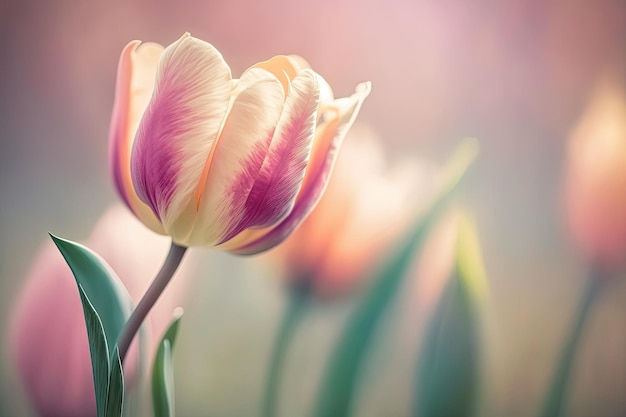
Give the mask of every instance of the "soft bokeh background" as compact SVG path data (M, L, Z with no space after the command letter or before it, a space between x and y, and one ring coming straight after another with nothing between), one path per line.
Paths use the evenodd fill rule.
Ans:
M379 132L391 154L411 153L442 162L462 136L479 137L482 153L462 200L477 215L491 287L485 416L522 416L535 414L549 377L552 364L584 282L586 264L568 241L561 206L562 167L567 135L582 111L596 80L608 69L624 74L626 70L626 4L621 1L521 0L498 2L320 0L316 2L232 0L200 1L56 1L5 0L0 5L0 332L4 334L7 316L30 260L49 230L70 238L85 238L103 209L116 199L107 173L107 134L117 60L122 47L132 38L169 44L186 31L217 46L237 76L249 65L279 53L299 53L343 95L350 94L358 81L371 80L374 88L359 117ZM179 390L177 400L181 415L256 416L266 356L284 300L277 280L257 278L258 263L204 250L206 271L191 284L193 294L186 302L186 319L175 357ZM626 414L626 276L601 298L593 314L576 372L570 409L573 416L617 416ZM299 405L309 402L326 353L350 303L319 309L306 321L290 357L282 415L298 415ZM368 373L380 378L363 385L358 415L401 415L407 399L387 388L397 383L401 394L408 376L392 374L403 370L401 359L385 362L412 326L404 320L389 326ZM14 416L30 412L3 345L0 378L0 414Z

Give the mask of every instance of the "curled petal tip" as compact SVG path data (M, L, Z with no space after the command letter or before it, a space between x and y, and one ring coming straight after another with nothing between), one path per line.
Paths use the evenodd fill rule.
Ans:
M294 66L298 71L305 69L310 69L311 67L309 63L302 57L298 55L288 55L288 57Z
M371 82L369 81L368 81L358 84L355 90L357 94L358 93L366 96L371 93Z

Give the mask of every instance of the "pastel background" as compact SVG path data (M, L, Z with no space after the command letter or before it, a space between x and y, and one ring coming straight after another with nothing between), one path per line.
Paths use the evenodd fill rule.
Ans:
M321 0L316 2L231 0L203 1L60 1L4 0L0 5L0 332L5 335L6 321L31 260L49 230L72 239L84 239L103 210L117 200L107 170L107 138L117 60L122 47L132 38L169 44L186 31L217 46L236 76L253 63L281 53L300 53L344 97L358 82L370 79L374 88L359 117L379 134L390 157L411 154L441 163L462 137L478 137L481 145L481 155L461 199L477 217L490 285L487 327L488 344L485 416L523 416L536 414L551 373L551 367L581 291L588 266L569 240L563 213L562 192L564 158L568 135L583 111L596 81L609 70L626 74L626 3L617 1L522 0L499 2ZM269 264L195 248L202 267L197 277L188 283L191 295L182 303L187 311L174 361L177 374L177 406L181 415L256 416L266 360L284 299L280 284ZM626 414L626 277L599 299L580 353L570 407L572 416L617 416ZM358 416L401 415L408 408L403 363L409 356L389 354L408 351L414 329L406 305L388 326L365 375L377 375L362 386ZM305 323L290 354L281 414L292 416L310 399L333 339L350 307L350 301L318 308ZM0 416L32 415L4 345L0 349Z

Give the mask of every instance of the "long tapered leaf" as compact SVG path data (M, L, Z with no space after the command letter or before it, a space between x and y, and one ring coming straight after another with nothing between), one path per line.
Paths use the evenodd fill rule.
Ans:
M421 417L472 416L476 413L480 383L480 343L481 339L479 305L486 293L486 280L476 232L467 216L463 216L459 224L456 255L456 262L439 302L429 321L423 342L417 373L414 410L412 415Z
M105 416L108 417L121 417L123 409L124 388L123 371L118 348L116 346L112 356L111 367L109 377L109 383L107 395L107 400Z
M99 316L80 284L78 284L78 289L83 307L89 343L95 392L97 413L98 416L105 416L109 378L109 368L110 370L109 355L104 330Z
M132 299L121 281L107 263L97 254L85 246L49 234L65 259L73 273L78 286L86 321L91 356L97 412L98 417L121 417L124 385L122 368L117 345L117 341L133 308Z
M113 353L117 341L133 308L133 302L124 285L109 265L97 254L85 246L50 234L52 239L65 259L72 271L76 280L82 287L100 318L105 332L109 354Z
M175 310L175 318L165 333L159 345L155 358L152 371L152 396L154 412L154 417L174 417L174 378L172 360L172 353L175 342L182 313L182 309Z
M349 416L352 408L353 396L356 386L358 373L364 361L378 325L388 307L392 304L410 265L412 260L421 248L432 225L448 202L477 155L477 142L469 138L461 144L444 169L444 176L437 195L409 232L404 245L400 249L381 270L349 320L330 358L323 378L315 405L314 416L321 417Z

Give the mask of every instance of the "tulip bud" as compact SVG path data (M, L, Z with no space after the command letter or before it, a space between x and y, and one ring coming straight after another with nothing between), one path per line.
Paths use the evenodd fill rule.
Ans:
M597 87L581 119L572 131L568 148L565 189L568 220L575 243L594 261L606 265L614 265L624 261L626 257L626 93L623 85L613 81L603 80Z
M355 125L344 145L345 149L338 158L335 170L324 195L315 209L299 228L275 252L274 256L283 267L287 275L293 279L306 279L318 294L327 296L342 293L355 286L381 258L393 240L399 236L415 216L418 201L427 201L434 188L433 169L425 164L420 165L412 161L404 161L392 167L386 167L382 147L372 130L362 125Z
M343 137L352 124L370 90L369 83L360 84L350 98L334 99L329 85L299 57L277 56L251 67L238 79L232 79L230 69L219 52L210 44L186 34L166 48L154 43L131 42L123 51L119 62L116 92L110 134L111 169L118 192L135 215L154 231L168 235L180 246L217 246L238 254L253 254L269 249L284 240L312 209L323 192Z
M81 417L95 415L95 398L90 353L82 307L75 280L63 258L51 241L47 240L37 256L12 312L9 338L11 354L33 404L41 416L52 416ZM139 299L155 273L169 245L168 239L153 236L120 205L108 210L96 225L86 245L102 255L117 273L135 301ZM176 303L181 297L182 290L180 286L169 290L150 316L150 323L155 327L151 333L156 339L167 326ZM125 369L127 382L132 382L137 375L137 355L131 355Z

